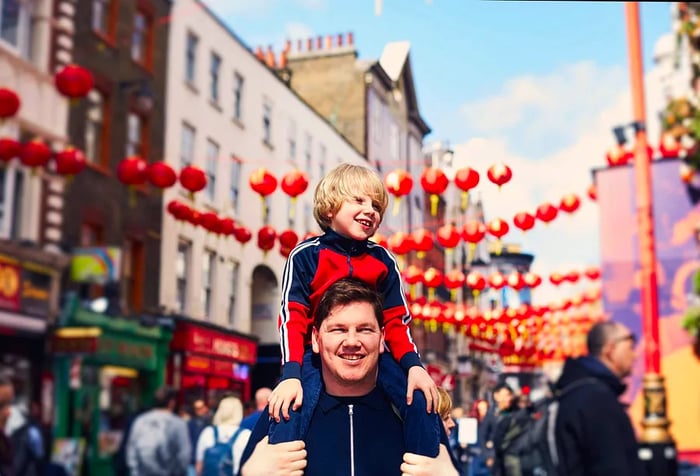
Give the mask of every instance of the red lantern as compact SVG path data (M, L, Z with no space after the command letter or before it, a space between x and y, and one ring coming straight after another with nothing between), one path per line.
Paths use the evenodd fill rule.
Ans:
M0 88L0 119L5 119L9 117L12 117L17 114L21 105L20 99L16 92L10 89L4 88Z
M372 241L385 248L388 248L388 242L387 238L383 235L378 233L376 233L369 239Z
M299 241L299 238L297 234L294 230L289 229L282 231L279 235L278 239L282 248L287 248L292 249L296 246Z
M560 210L564 211L568 213L572 213L576 211L580 206L580 200L578 196L572 193L573 194L568 194L563 197L560 202L560 207L559 205Z
M434 297L434 290L443 283L443 276L442 272L432 266L424 272L423 277L423 281L426 287L428 287L428 300L432 300Z
M275 191L277 187L277 180L275 176L270 173L264 168L260 168L250 174L249 179L249 184L251 189L263 197L269 195Z
M546 202L538 206L536 213L536 217L547 225L550 222L555 219L558 213L558 209L548 202Z
M217 235L221 233L221 227L219 218L217 214L213 212L203 212L200 217L200 222L203 228L209 232Z
M496 271L490 275L488 279L488 283L489 287L493 289L498 290L504 287L506 283L506 279L501 272Z
M432 233L428 230L424 228L421 228L416 230L411 233L413 240L415 244L415 249L419 258L423 258L425 254L432 249L434 244L433 239Z
M297 197L306 191L309 183L307 175L303 172L299 170L293 170L284 175L280 185L284 193L290 196L291 203L289 215L290 219L294 217L294 213L296 208L296 201Z
M406 268L406 270L402 273L407 284L412 285L418 284L423 281L423 270L415 265L411 265Z
M447 273L444 277L444 284L446 288L450 290L451 301L456 301L456 291L465 284L466 280L464 273L457 269L453 269Z
M462 231L462 237L465 242L469 243L468 252L468 257L467 261L471 262L474 251L476 248L476 244L480 242L484 237L486 233L486 228L484 224L479 221L473 220L464 224Z
M174 169L167 163L163 161L158 161L149 165L147 172L148 181L155 187L163 189L173 186L177 180L177 175Z
M456 186L462 191L461 196L461 208L464 212L468 206L468 192L477 186L480 180L479 172L469 167L465 167L456 171L454 181Z
M587 194L592 201L596 201L597 199L597 188L595 184L591 184L588 188L587 190Z
M523 280L525 284L525 285L532 289L533 289L539 286L542 282L542 280L540 276L534 273L530 272L528 272L523 276Z
M86 165L86 159L84 153L80 150L73 147L68 147L63 151L56 153L54 157L56 172L61 175L72 176L81 172Z
M580 277L580 273L576 271L569 271L563 278L571 283L577 283Z
M207 177L205 172L201 169L193 165L189 165L180 170L179 181L183 188L185 188L189 193L190 199L193 199L194 193L201 191L207 186Z
M633 152L627 149L622 145L618 144L610 148L606 154L606 159L609 166L617 166L624 165L633 160L634 156Z
M393 214L397 215L398 213L401 197L409 194L413 186L413 180L410 174L404 170L398 169L387 174L384 180L387 191L395 197L394 203Z
M47 165L52 157L52 151L41 139L34 139L23 145L20 154L20 160L22 164L33 169Z
M498 186L499 188L510 181L512 177L512 172L510 168L506 165L501 163L491 166L488 170L487 175L490 181Z
M496 254L500 254L501 250L501 239L509 230L509 226L507 222L499 218L490 221L487 225L487 231L493 236L497 239L496 244Z
M77 99L86 96L93 87L94 81L91 72L84 68L75 64L71 64L66 66L55 75L55 85L59 92L65 96L72 99Z
M177 200L171 200L167 205L166 209L167 209L168 213L172 215L176 220L180 221L184 220L188 213L184 211L187 206Z
M411 235L407 233L403 232L397 232L390 236L387 244L390 251L397 255L404 255L415 249L415 244Z
M588 267L584 272L585 276L590 280L597 280L599 279L601 275L600 268L596 267Z
M436 216L439 199L439 195L444 192L450 182L447 177L441 169L432 167L428 167L423 172L421 176L421 184L424 190L430 195L431 211L431 216Z
M513 222L515 226L523 231L523 233L533 228L535 223L535 217L531 214L527 212L518 212L514 217Z
M270 250L274 247L277 235L275 229L270 226L264 226L258 230L257 239L257 243L259 248L265 253Z
M145 184L147 178L148 164L144 159L138 156L130 156L119 162L117 169L117 178L123 183L129 186L137 186Z
M250 230L244 226L237 226L234 231L234 236L237 241L243 245L245 245L252 238L252 234Z
M522 275L518 271L513 271L508 275L507 280L508 286L517 291L521 290L525 285Z
M669 132L664 132L661 136L659 144L659 151L662 158L674 158L678 157L681 153L682 148L680 144L673 135Z
M471 271L466 277L465 281L467 286L472 290L474 295L477 296L484 289L486 285L486 281L484 277L480 273L476 271Z
M459 244L460 234L454 224L447 224L438 228L436 235L436 238L439 244L449 252Z
M227 236L234 236L236 227L235 220L229 217L219 218L220 232L221 234Z
M563 275L555 272L550 274L549 279L552 284L556 286L559 286L564 280L565 279Z
M8 138L0 138L0 162L7 163L21 154L22 148L21 143L14 139Z

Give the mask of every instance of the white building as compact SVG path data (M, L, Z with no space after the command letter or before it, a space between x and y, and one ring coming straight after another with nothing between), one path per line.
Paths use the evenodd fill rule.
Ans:
M302 100L204 5L196 0L179 0L174 3L171 15L168 72L165 159L178 170L189 163L206 170L209 181L207 188L196 194L194 206L197 210L214 211L221 216L230 216L251 230L253 237L244 247L232 238L218 238L188 224L179 223L166 212L163 222L160 285L160 303L165 310L208 321L260 337L262 344L279 342L276 323L280 299L278 286L285 260L277 246L265 255L256 245L256 233L264 225L261 200L248 184L250 173L263 166L280 180L286 172L298 168L309 174L309 189L296 201L293 228L301 238L309 231L320 232L311 214L312 193L319 177L342 161L365 164L363 156L327 122ZM270 226L279 231L289 228L290 200L279 188L268 198ZM183 188L173 187L164 194L163 207L172 199L188 200Z

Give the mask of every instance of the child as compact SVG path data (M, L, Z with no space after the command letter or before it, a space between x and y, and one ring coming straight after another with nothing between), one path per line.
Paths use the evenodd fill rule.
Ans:
M312 362L311 351L307 351L315 307L323 293L333 282L346 277L353 277L374 285L383 297L384 309L385 339L391 353L381 354L378 384L395 406L404 422L406 451L431 457L438 456L439 419L433 411L438 402L436 386L422 365L408 327L410 316L401 284L401 279L395 259L387 250L368 240L378 229L388 203L388 195L380 178L368 168L343 163L322 179L316 188L314 198L314 217L324 231L323 235L305 240L293 249L285 265L282 281L282 303L278 323L281 341L282 363L282 378L269 397L269 414L275 419L270 431L270 443L298 440L303 438L316 405L321 385L320 371ZM292 413L288 411L293 401Z

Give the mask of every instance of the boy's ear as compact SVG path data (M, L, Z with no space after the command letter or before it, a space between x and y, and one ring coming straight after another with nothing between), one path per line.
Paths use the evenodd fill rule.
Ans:
M311 342L312 346L312 350L313 352L318 354L319 352L320 347L318 343L318 332L317 330L314 326L312 329Z

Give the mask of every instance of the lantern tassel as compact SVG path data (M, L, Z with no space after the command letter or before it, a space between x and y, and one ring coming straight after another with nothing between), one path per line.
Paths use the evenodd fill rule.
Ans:
M409 295L411 299L411 300L415 300L416 285L414 284L410 284L409 287Z
M435 294L435 288L431 287L429 288L428 289L428 300L430 301L434 300Z
M500 238L496 240L495 249L495 251L496 255L500 255L502 251L502 243L500 239Z
M265 197L261 195L260 197L262 209L262 213L263 223L267 223L267 207L265 201Z
M437 215L437 211L439 200L439 196L435 194L431 194L430 196L431 208L431 213L432 217Z
M289 220L293 220L295 216L296 204L297 197L291 197L290 199L290 203Z
M396 196L394 200L394 203L392 211L393 215L396 216L399 214L399 210L401 201L401 197Z
M473 261L474 255L476 248L476 244L474 243L470 243L468 247L468 251L467 262L471 263Z
M433 333L437 332L438 327L438 323L434 319L429 322L430 326L430 331Z
M464 213L467 209L469 200L469 196L468 192L464 191L463 191L461 195L461 209Z
M134 208L136 204L136 192L133 186L128 186L127 188L128 200L128 204L129 208Z
M426 253L425 251L417 251L416 255L418 259L423 259L425 257Z
M450 297L452 302L456 302L457 300L457 289L451 289L450 292Z

